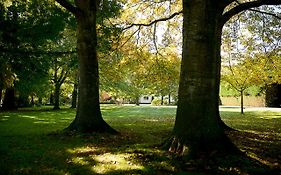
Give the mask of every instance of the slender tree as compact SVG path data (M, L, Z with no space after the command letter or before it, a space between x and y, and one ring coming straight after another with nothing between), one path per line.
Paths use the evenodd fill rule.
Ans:
M103 132L116 133L116 131L112 128L103 120L100 109L99 98L99 74L97 52L97 35L96 30L97 12L100 4L100 0L85 0L75 1L74 5L65 0L55 0L69 11L74 14L77 22L77 48L79 64L79 75L78 106L76 116L74 120L66 130L82 132Z

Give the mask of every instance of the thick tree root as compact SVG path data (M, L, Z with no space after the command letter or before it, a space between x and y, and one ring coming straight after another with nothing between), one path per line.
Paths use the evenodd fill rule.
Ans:
M179 157L181 157L185 159L195 159L208 158L219 155L221 156L225 155L236 154L234 155L241 154L239 155L244 154L228 139L230 138L226 137L220 140L209 142L189 142L187 141L185 142L181 140L177 137L176 136L172 136L167 140L163 143L162 148L174 154Z
M262 175L273 174L280 174L280 169L273 169L267 165L260 162L253 158L249 157L243 152L238 149L227 137L221 140L215 142L205 143L191 143L187 144L175 136L171 136L161 147L172 153L177 163L177 168L182 172L187 172L187 174L212 174L216 175L223 174L245 174L254 175L258 174Z

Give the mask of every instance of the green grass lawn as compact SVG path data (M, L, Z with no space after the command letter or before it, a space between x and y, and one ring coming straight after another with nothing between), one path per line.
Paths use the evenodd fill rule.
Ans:
M171 132L174 123L176 107L128 106L102 105L102 113L104 118L110 125L121 133L120 135L93 134L91 135L66 135L60 132L63 129L68 126L75 116L75 110L66 108L58 111L53 111L47 108L39 109L35 108L29 109L24 109L13 112L0 112L0 175L17 174L35 174L74 175L79 174L83 175L94 174L202 174L205 172L219 174L243 174L243 171L253 174L272 172L279 173L281 162L281 112L276 112L262 111L256 112L247 112L243 116L238 111L221 111L221 115L224 121L230 126L238 130L230 132L229 135L235 144L257 163L249 165L243 160L222 160L222 164L213 162L212 167L216 167L216 170L208 170L208 167L197 167L191 168L187 163L174 157L170 154L156 147L166 139ZM240 164L236 165L238 161Z

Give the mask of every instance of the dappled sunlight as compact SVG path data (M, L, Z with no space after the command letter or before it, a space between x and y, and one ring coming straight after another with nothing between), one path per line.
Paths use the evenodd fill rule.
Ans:
M103 147L99 148L87 146L87 147L78 148L72 149L68 149L67 152L71 154L72 158L68 160L68 163L71 163L89 167L93 172L101 174L105 174L109 172L116 171L127 171L138 170L142 170L145 168L140 164L133 160L135 156L134 153L121 153L117 152L117 153L104 152Z
M68 163L72 163L82 165L88 165L91 163L85 159L87 158L81 157L74 157L70 160L68 160Z
M144 119L144 121L151 122L158 122L160 120L154 119Z
M38 117L25 115L19 115L19 117L24 118L34 119L38 119Z
M96 152L98 149L98 148L87 146L85 147L80 148L68 149L67 151L68 153L73 154L87 154L85 155L96 153Z
M0 118L10 118L10 116L6 115L5 115Z
M11 116L6 115L5 116L1 116L0 121L8 121L10 117Z
M119 115L114 117L122 118L126 118L127 117L123 115Z
M276 119L281 119L281 115L274 115L270 116L260 116L261 119L267 119L265 120Z
M273 136L271 135L276 136L276 134L274 130L266 131L268 132L264 131L250 130L243 130L243 132L251 133L259 136L265 138L266 138Z
M94 156L91 157L97 162L97 165L96 165L91 168L94 172L102 174L112 171L119 171L138 170L142 170L145 168L141 165L129 160L133 157L133 154L126 153L116 154L109 153L105 153L105 154Z
M17 117L21 118L30 119L34 121L31 123L38 124L51 124L64 123L68 122L73 119L73 116L67 117L65 116L70 114L69 113L68 111L52 112L46 112L45 111L38 113L40 112L35 113L33 112L29 112L30 115L17 115Z
M37 116L33 116L23 115L19 115L19 117L24 118L31 119L35 120L31 123L38 124L54 124L58 122L58 120L47 118L49 117Z
M32 122L35 124L54 124L57 122L53 121L49 121L45 120L46 121L41 120L39 121Z
M256 154L252 152L248 152L247 155L248 156L254 159L255 160L256 160L261 163L265 165L270 166L272 165L272 163L264 159L263 159Z

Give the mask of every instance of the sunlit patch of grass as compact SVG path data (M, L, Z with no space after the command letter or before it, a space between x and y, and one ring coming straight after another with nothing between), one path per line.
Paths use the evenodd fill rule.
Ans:
M97 173L104 174L111 171L124 171L139 170L143 170L144 168L143 166L134 162L130 162L129 159L132 155L133 154L116 154L106 153L104 154L91 157L98 163L96 165L92 167L92 170Z
M263 164L270 166L273 166L271 165L273 164L268 161L259 157L259 156L252 152L248 152L247 155L252 158Z
M274 116L270 115L266 116L267 115L263 116L260 116L261 119L267 119L268 120L273 119L277 119L281 118L281 115L272 115Z

